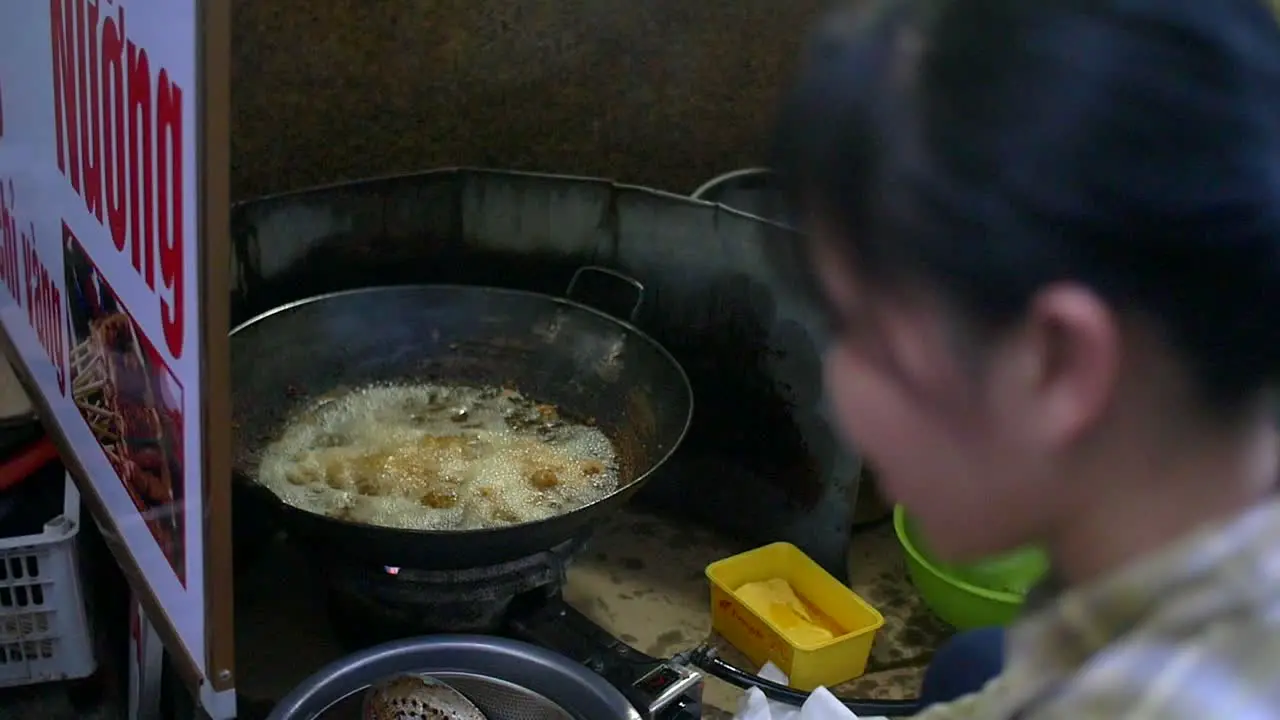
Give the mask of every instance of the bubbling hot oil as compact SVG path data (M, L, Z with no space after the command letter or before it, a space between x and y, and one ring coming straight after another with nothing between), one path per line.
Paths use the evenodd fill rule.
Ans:
M368 386L321 399L288 424L281 437L263 452L258 481L276 493L284 502L307 511L384 527L425 530L457 530L489 528L543 519L582 507L613 492L620 485L616 451L608 437L598 428L561 417L555 407L536 404L512 390L426 384Z

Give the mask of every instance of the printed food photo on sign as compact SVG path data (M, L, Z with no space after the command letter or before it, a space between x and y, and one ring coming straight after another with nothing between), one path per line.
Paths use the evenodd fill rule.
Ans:
M72 337L71 364L71 389L77 408L98 441L180 581L185 585L185 539L182 388L154 347L114 293L76 239L68 236L64 241L67 296Z

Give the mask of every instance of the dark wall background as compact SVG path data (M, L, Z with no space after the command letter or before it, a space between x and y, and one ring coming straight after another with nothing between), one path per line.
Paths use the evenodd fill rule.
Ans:
M334 181L438 166L467 165L600 176L684 193L723 171L761 161L778 89L788 76L806 30L823 0L239 0L234 3L233 100L233 194L239 198Z

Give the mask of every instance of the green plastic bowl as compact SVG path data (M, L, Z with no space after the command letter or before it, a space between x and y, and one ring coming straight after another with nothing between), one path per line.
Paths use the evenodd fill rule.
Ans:
M908 574L926 604L938 617L959 630L1007 625L1018 616L1030 588L1044 576L1048 569L1048 557L1038 549L1030 548L971 564L953 565L934 560L923 546L919 535L901 505L894 508L894 525L897 537L905 552Z

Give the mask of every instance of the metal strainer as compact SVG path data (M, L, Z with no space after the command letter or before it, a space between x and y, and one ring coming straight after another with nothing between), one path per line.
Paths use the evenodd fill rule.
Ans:
M496 678L457 672L439 672L431 676L419 675L402 675L370 687L364 701L364 720L572 720L573 716L549 699L527 688Z
M371 690L364 699L365 717L374 720L640 720L640 714L611 683L564 656L530 644L488 636L432 636L388 643L339 659L303 682L274 708L267 720L322 720L367 689ZM438 704L454 692L471 703ZM430 696L432 704L410 700ZM384 710L383 715L369 715L370 709ZM428 714L431 707L437 708L436 714Z
M363 720L487 720L484 714L463 694L449 685L425 675L401 675L375 684L366 694L363 706Z
M496 678L460 673L437 673L439 677L467 697L490 720L573 720L573 716L563 708L544 696L525 687Z

